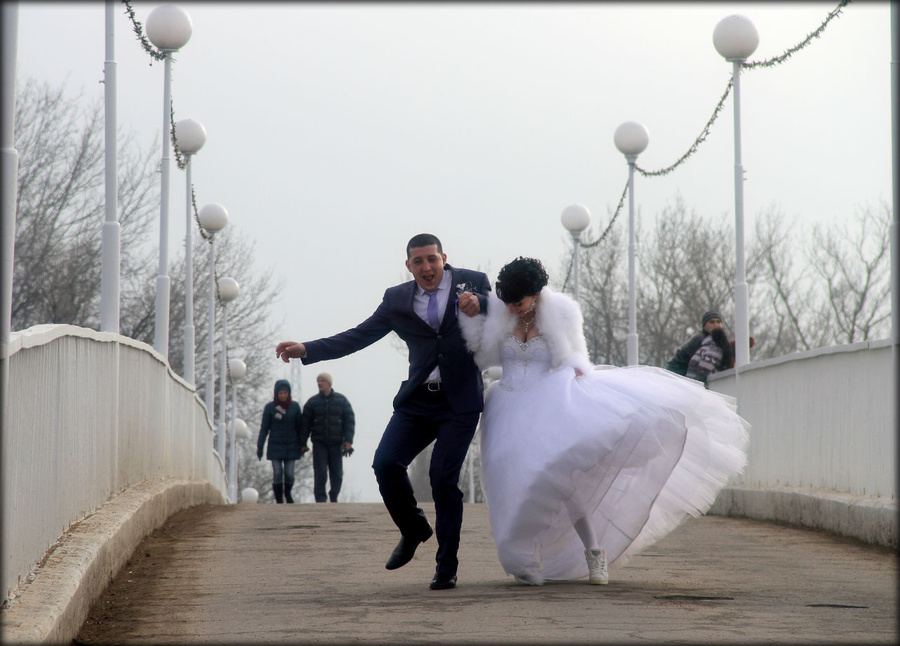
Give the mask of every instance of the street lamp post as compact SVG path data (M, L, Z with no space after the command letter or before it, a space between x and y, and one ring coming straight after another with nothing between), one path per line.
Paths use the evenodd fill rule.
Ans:
M119 333L120 304L121 232L118 220L117 143L117 122L116 105L117 81L115 55L115 4L110 0L105 3L105 45L106 59L104 65L104 189L104 221L102 226L101 251L101 331Z
M169 303L170 283L168 273L168 227L170 127L171 95L171 69L172 53L177 51L189 41L192 33L192 24L187 12L174 5L162 5L149 13L146 23L146 31L149 39L164 55L164 80L162 146L160 169L160 233L159 270L157 281L154 339L154 347L163 357L168 357Z
M9 350L11 326L16 219L17 185L19 157L15 144L15 129L19 2L3 2L0 6L0 190L0 271L0 430L0 485L5 493L14 490L14 471L11 467L15 460L13 437L9 423ZM6 546L10 546L13 535L10 528L12 524L11 504L6 503L0 509L0 523L3 527L0 542Z
M628 223L628 296L629 302L628 315L629 331L627 337L627 365L638 365L638 336L636 328L635 254L636 248L634 226L634 170L636 160L639 154L645 150L649 142L649 134L646 128L641 123L634 121L629 121L621 124L614 133L614 142L618 150L624 154L629 168L628 181L629 206Z
M579 250L581 234L590 225L590 214L588 210L585 206L576 203L568 206L564 209L561 215L561 221L564 227L570 232L573 242L573 294L576 301L579 299Z
M232 420L229 426L229 436L228 441L229 447L228 454L230 458L227 471L229 476L228 488L229 498L233 504L237 502L237 463L236 440L239 423L246 429L246 424L237 417L237 393L236 382L246 376L247 368L245 362L239 359L233 358L228 361L228 371L232 386Z
M208 337L207 352L207 380L205 396L205 401L210 424L214 423L215 418L214 405L215 400L214 373L215 302L216 294L215 267L215 234L223 229L228 223L228 212L221 204L213 203L202 206L198 213L198 217L201 226L210 235L209 248L209 292L207 333Z
M202 148L206 140L206 132L201 123L191 119L177 121L175 130L177 143L185 158L186 189L185 246L185 313L184 336L184 377L191 385L195 383L195 333L193 321L193 270L192 247L193 232L192 219L192 204L191 157Z
M740 101L740 71L743 63L757 48L759 41L759 35L753 23L743 15L730 15L720 21L714 29L713 42L718 53L733 64L734 120L734 175L736 264L735 273L735 363L737 371L749 362L749 329L748 290L746 282L744 253L743 172L741 156Z
M227 310L226 305L238 296L240 288L238 282L232 277L221 277L217 282L219 297L222 302L222 333L220 367L220 377L219 410L217 430L217 449L221 457L225 460L227 451L225 434L226 430L225 414L226 402L226 376L227 338Z

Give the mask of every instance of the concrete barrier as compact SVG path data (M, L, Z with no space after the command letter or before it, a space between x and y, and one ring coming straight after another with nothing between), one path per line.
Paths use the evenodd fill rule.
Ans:
M220 491L209 483L180 480L164 480L138 484L115 496L93 513L71 527L50 550L45 560L32 575L33 580L19 587L19 596L7 601L8 605L2 612L3 643L71 643L85 619L92 605L106 589L111 580L119 574L143 539L163 524L173 514L182 509L202 504L224 504L226 500Z
M710 376L709 389L737 398L739 412L752 426L747 468L719 497L709 513L775 521L829 531L878 545L898 548L897 480L896 476L897 438L893 423L893 408L897 390L892 375L892 351L890 339L823 348L752 363L741 369L738 375L733 369Z

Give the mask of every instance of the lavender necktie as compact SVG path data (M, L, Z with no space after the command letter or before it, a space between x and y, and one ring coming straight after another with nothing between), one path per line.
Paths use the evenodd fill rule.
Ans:
M440 322L438 316L437 300L436 298L438 289L425 292L429 298L427 306L427 314L428 322L435 331L439 330Z

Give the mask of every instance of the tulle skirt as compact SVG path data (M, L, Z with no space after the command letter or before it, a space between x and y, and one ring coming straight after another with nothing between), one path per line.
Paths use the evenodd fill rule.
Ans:
M721 488L745 467L749 425L735 413L734 399L706 390L702 384L658 368L643 366L620 368L602 366L578 379L570 368L547 372L531 379L524 389L508 390L499 382L489 387L480 432L482 481L500 562L507 573L536 581L577 579L588 575L583 544L572 524L583 518L592 525L612 570L624 564L629 556L662 538L689 516L698 516L708 510Z

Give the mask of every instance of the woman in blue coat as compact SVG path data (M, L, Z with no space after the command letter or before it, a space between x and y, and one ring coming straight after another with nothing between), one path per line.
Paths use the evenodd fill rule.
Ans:
M301 410L299 404L291 400L291 387L289 381L282 379L275 382L275 398L265 406L258 438L257 455L261 461L265 444L268 436L267 459L271 461L273 468L273 490L276 503L293 503L291 492L294 483L295 461L301 457L305 448L301 442Z

